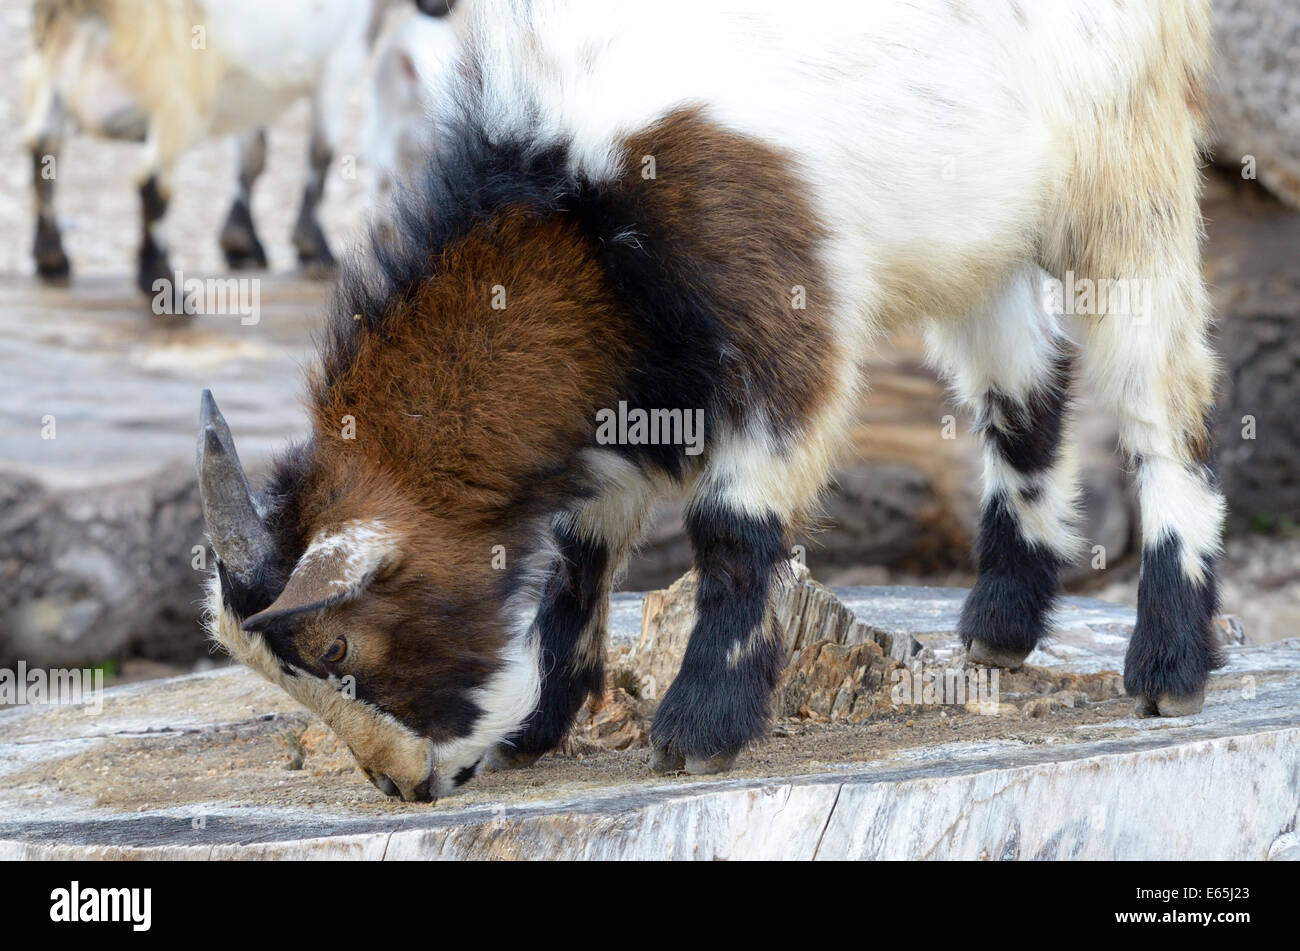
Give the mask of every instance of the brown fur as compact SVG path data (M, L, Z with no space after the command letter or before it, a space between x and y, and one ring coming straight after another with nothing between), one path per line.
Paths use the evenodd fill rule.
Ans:
M817 252L825 233L788 158L774 148L729 131L708 120L699 109L681 109L627 140L623 188L637 191L648 218L664 233L672 236L672 250L681 260L698 261L718 278L731 305L717 312L731 341L742 356L730 385L738 396L762 398L776 423L801 426L815 418L828 392L834 346L826 318L833 297ZM792 289L797 284L806 289L806 309L792 308ZM642 178L641 158L654 157L656 178Z
M738 428L753 426L789 450L772 505L788 493L801 507L813 498L826 474L828 420L843 404L841 355L828 324L831 295L818 254L821 230L785 157L687 110L628 140L625 174L605 196L614 233L601 233L600 210L499 206L430 252L415 278L392 281L387 295L354 319L342 312L309 383L313 438L276 530L291 564L309 543L358 523L373 526L393 553L363 591L318 611L332 584L309 565L281 591L288 601L313 610L267 627L265 637L275 654L313 679L354 676L358 698L439 746L470 734L478 710L473 693L499 669L509 636L521 636L509 606L552 518L567 510L581 523L599 497L582 454L593 446L598 412L636 395L668 400L664 408L706 406ZM665 328L643 309L674 293L697 309L671 314L677 328L700 328L701 339L675 340L703 372L684 382L661 338ZM616 571L636 528L620 523L623 536L600 538ZM329 665L320 659L340 636L349 642L344 660ZM640 156L655 155L657 178L641 178ZM805 287L807 309L792 309L793 285ZM620 243L628 232L647 238L647 249ZM381 762L359 750L363 765L382 776ZM507 571L492 565L495 545L504 548ZM603 629L579 653L596 654Z
M516 208L442 251L435 272L413 301L394 300L381 335L362 331L354 360L331 386L319 372L311 379L314 425L319 457L335 469L332 492L355 496L359 507L382 513L389 504L354 474L371 470L394 478L419 509L487 528L528 494L540 492L563 476L556 470L594 431L596 411L616 400L616 375L628 352L628 330L575 222L554 218L542 221ZM358 516L339 513L340 499L323 499L303 516L319 528L322 521ZM505 287L505 309L492 309L493 287ZM356 439L341 436L344 416L356 419Z

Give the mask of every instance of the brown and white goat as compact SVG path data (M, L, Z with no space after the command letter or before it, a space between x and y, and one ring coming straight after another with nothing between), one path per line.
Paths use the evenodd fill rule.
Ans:
M1066 435L1071 380L1081 374L1114 416L1137 475L1144 529L1143 577L1125 679L1142 715L1195 713L1216 656L1210 631L1222 503L1210 472L1207 422L1215 365L1206 341L1209 312L1198 269L1198 166L1209 19L1206 3L1127 0L873 2L474 0L455 7L462 86L441 127L422 198L401 211L401 247L380 246L342 278L327 340L309 383L313 437L281 459L261 496L251 494L216 406L206 396L200 462L207 524L220 562L211 604L214 634L232 652L314 708L342 735L377 786L407 799L432 799L465 782L494 747L505 760L524 764L559 743L584 699L601 685L608 594L656 495L677 487L689 493L686 523L699 574L697 618L679 675L662 700L651 731L656 769L714 772L763 735L781 659L767 601L799 523L815 507L857 405L861 365L874 339L898 327L924 326L935 358L975 410L987 457L977 579L959 625L972 662L1017 666L1047 631L1060 567L1074 554L1075 477ZM704 411L704 451L609 422L612 412ZM1057 310L1077 318L1079 343L1068 340ZM1043 271L1072 293L1042 294Z

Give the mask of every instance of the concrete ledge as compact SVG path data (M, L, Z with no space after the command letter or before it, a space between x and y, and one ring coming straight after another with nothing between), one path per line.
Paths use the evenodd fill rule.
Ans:
M0 859L205 859L662 858L1261 859L1293 856L1300 808L1300 640L1263 646L1232 645L1227 668L1215 674L1203 713L1178 720L1137 720L1125 699L1108 700L1045 719L985 717L948 706L817 727L782 726L729 777L665 780L648 772L645 749L551 756L531 770L484 774L459 796L428 806L393 803L368 785L330 735L281 692L238 667L109 690L98 717L68 706L0 711ZM930 659L952 653L951 633L942 631L962 591L860 589L839 594L859 617L869 615L899 638L910 628L919 653ZM1057 641L1042 653L1046 670L1101 669L1124 645L1123 608L1082 601L1064 606ZM636 621L630 601L616 612L620 629ZM900 606L931 604L930 624ZM891 621L883 607L890 602L902 612ZM614 641L626 644L631 631L619 630Z

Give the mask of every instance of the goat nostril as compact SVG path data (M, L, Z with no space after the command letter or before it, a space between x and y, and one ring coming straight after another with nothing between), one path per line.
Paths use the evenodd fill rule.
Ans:
M432 792L432 775L416 786L413 792L413 801L431 803L436 802L436 798Z
M382 774L373 780L377 788L387 796L400 797L400 792L394 782L386 774Z

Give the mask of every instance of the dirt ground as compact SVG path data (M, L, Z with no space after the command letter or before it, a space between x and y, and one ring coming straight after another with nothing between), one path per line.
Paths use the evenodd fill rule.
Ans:
M222 803L224 807L339 807L382 814L418 812L429 807L388 800L364 779L345 746L324 725L267 686L269 701L280 709L254 719L217 727L115 734L93 748L6 775L6 787L72 797L119 813L192 807L201 812L205 804ZM857 723L829 723L806 717L784 718L775 723L767 741L743 754L728 778L799 775L844 770L858 763L886 761L896 753L967 741L1045 744L1084 740L1083 727L1090 742L1134 734L1131 699L1123 698L1114 672L1081 676L1027 666L1022 673L1004 675L996 715L955 706L902 707ZM548 755L526 770L485 770L449 802L461 807L564 799L582 792L663 781L649 770L649 750L642 744L625 750L603 749L578 733L564 752ZM178 684L162 688L150 704L173 704L169 691L195 688ZM683 775L673 781L708 781Z

